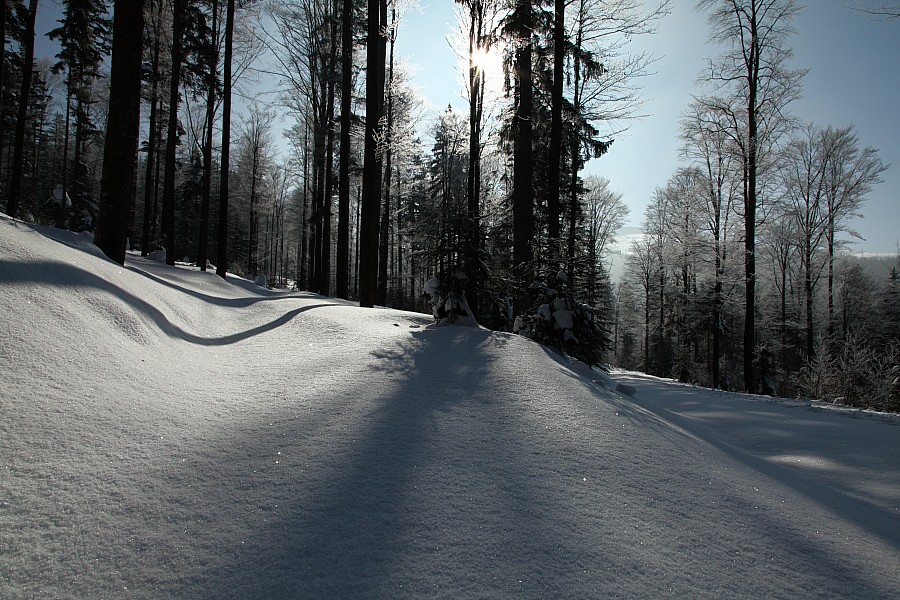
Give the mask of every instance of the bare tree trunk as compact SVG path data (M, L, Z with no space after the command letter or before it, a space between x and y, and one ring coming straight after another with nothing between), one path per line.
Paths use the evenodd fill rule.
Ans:
M111 64L109 106L95 243L110 258L120 264L124 264L128 223L134 199L140 117L141 64L143 51L142 38L144 14L143 0L116 0L114 11L113 38Z
M483 70L476 64L474 58L477 52L485 52L489 49L484 44L484 29L485 7L483 0L470 0L469 45L469 157L467 177L467 195L468 223L466 260L469 296L467 300L474 315L479 315L480 259L481 235L480 231L481 155L481 137L485 78Z
M166 264L175 266L175 195L176 157L178 138L178 114L181 68L183 57L183 33L185 6L186 0L173 0L173 39L171 53L172 66L171 71L168 123L163 199L162 231L166 253ZM79 145L76 141L76 150Z
M141 252L142 256L147 256L150 251L151 225L151 216L154 211L155 197L151 203L151 197L155 191L154 164L156 158L158 141L157 132L158 106L160 102L158 95L160 49L161 45L158 38L155 42L151 75L150 112L148 134L147 157L143 195L144 205ZM157 28L160 21L161 15L157 12ZM162 0L159 4L161 14L162 6Z
M389 240L391 220L391 190L392 168L393 134L393 108L394 58L396 23L396 11L392 8L392 21L390 25L388 70L386 90L387 97L386 120L386 125L383 144L384 166L384 183L383 210L380 227L379 275L376 294L376 304L387 305L387 291L389 248Z
M567 251L568 278L570 282L574 282L575 270L575 260L578 205L578 176L580 165L580 140L577 134L572 137L569 149L571 164L571 174L569 196L569 223ZM583 44L585 9L584 2L580 2L579 7L578 25L576 34L575 49L573 53L573 110L575 114L580 114L583 83L581 71L581 49Z
M13 162L11 170L11 182L7 201L6 212L8 216L15 218L18 212L20 191L24 168L24 146L25 130L33 69L34 55L34 35L38 0L29 0L28 22L24 36L24 60L22 68L22 78L16 124L13 154Z
M230 153L231 107L232 83L232 58L235 0L227 0L225 32L225 49L224 53L222 135L220 184L219 197L218 263L216 272L220 277L225 278L227 273L227 237L229 190Z
M210 59L208 67L208 81L205 134L203 149L203 163L202 194L200 214L200 225L197 261L201 271L206 271L208 255L209 217L211 199L212 155L213 134L215 113L218 55L218 0L212 0L212 27L211 34L214 48L210 55Z
M328 80L325 117L326 135L325 162L324 169L322 205L322 218L321 271L319 293L328 296L331 292L331 252L332 248L331 237L334 154L334 122L335 82L333 77L329 77ZM335 41L337 33L336 28L336 23L332 20L332 41L329 60L330 65L329 72L333 72L336 65L336 59L337 47Z
M5 54L6 28L7 0L0 0L0 115L2 115L4 107L2 90L4 89L5 69L5 62L3 58ZM3 163L2 159L3 143L3 131L0 129L0 172L2 172L2 167Z
M806 315L806 351L808 360L812 360L814 356L814 336L813 313L813 298L812 267L811 262L812 258L811 245L807 239L804 250L805 270L804 286Z
M554 9L553 52L553 79L551 105L551 130L548 172L548 235L550 247L550 260L554 263L559 259L560 227L560 174L562 154L562 115L565 31L565 0L555 0Z
M338 224L336 262L336 297L345 299L349 298L350 265L349 260L350 241L349 237L350 227L350 163L351 141L350 133L352 105L353 33L354 0L342 0L342 21L341 106L340 129Z
M251 168L251 183L249 205L249 233L248 256L248 270L250 274L255 277L258 273L258 214L256 210L257 198L257 184L259 176L259 155L260 149L257 138L254 142L253 158Z
M155 170L153 174L153 202L150 239L157 240L159 236L159 201L162 161L158 158L159 150L159 141L162 137L162 120L157 117L156 140L155 154L157 155L155 163ZM161 109L162 101L160 98L159 103Z
M514 123L513 210L513 253L515 274L521 285L528 274L533 255L531 246L534 228L532 171L533 167L532 136L533 87L532 80L532 7L531 0L518 0L515 9L517 26L518 46L515 56L516 88L518 100L515 110ZM527 299L522 291L513 306L516 315L520 314L524 310Z
M305 122L304 145L303 174L303 198L301 222L301 233L300 248L298 252L300 263L298 269L300 274L298 284L303 290L310 290L310 272L308 262L309 226L309 195L310 191L309 180L310 175L309 146L309 122Z
M366 104L366 126L362 200L360 230L359 298L361 307L374 307L377 288L377 265L379 218L379 207L381 194L382 166L377 146L380 135L380 120L383 113L385 57L385 39L382 34L382 11L386 9L385 0L368 0Z
M69 165L69 155L71 124L71 100L74 77L70 68L67 74L67 85L66 104L65 127L63 150L61 196L61 204L56 223L58 228L65 228L68 222L68 211L67 207L68 195Z
M402 216L403 212L401 204L402 199L400 170L398 166L397 171L397 197L398 201L397 220L396 229L397 227L397 282L398 290L397 294L400 299L403 308L407 308L407 305L405 296L403 256L403 220Z

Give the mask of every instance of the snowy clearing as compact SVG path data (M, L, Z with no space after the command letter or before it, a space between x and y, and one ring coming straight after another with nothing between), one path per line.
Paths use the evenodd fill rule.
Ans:
M524 338L480 329L431 325L431 316L369 308L304 293L273 292L242 281L130 257L124 268L107 261L84 237L0 218L0 598L513 598L548 597L571 598L900 598L900 421L897 417L818 409L813 405L697 389L632 373L613 373L612 379L570 364Z

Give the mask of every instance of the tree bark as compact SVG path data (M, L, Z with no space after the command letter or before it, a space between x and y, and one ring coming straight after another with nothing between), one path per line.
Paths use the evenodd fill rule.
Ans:
M534 228L532 170L533 172L532 127L533 93L532 78L532 7L531 0L518 0L515 10L518 29L518 48L515 55L516 88L517 100L514 119L513 216L513 257L515 274L525 288L533 255L531 246ZM526 294L523 290L515 301L514 312L518 316L524 309L527 302Z
M390 32L388 70L386 92L387 97L386 122L383 144L384 165L383 200L383 210L380 228L379 273L376 295L376 304L387 305L387 291L389 252L389 242L391 219L391 191L393 136L393 92L396 14L395 10L392 14L392 20Z
M749 53L747 60L748 108L747 118L748 124L747 193L745 199L745 306L743 362L744 380L745 391L752 392L756 389L754 366L755 348L755 286L756 282L755 251L756 213L758 201L757 194L757 154L758 150L757 97L760 74L760 64L757 15L753 12L749 22L751 38Z
M223 76L223 92L222 133L219 200L217 275L225 279L227 274L227 253L230 153L231 120L232 72L233 37L235 4L235 0L227 0L225 32L225 42Z
M95 244L110 258L120 264L124 264L126 248L126 239L135 192L140 116L141 67L143 51L142 37L144 17L143 0L115 0L114 13L109 105Z
M5 54L6 26L7 0L0 0L0 114L3 114L3 96L2 91L4 88L5 68L5 62L3 58ZM0 167L2 167L3 131L0 131Z
M562 146L562 116L565 30L564 24L565 14L565 0L555 0L553 39L553 77L551 107L551 130L548 172L548 235L550 247L550 259L553 264L557 262L561 253L559 249L560 239L560 177Z
M143 195L144 205L141 252L142 256L147 256L150 251L151 227L151 217L155 211L155 192L154 163L156 159L158 140L157 134L159 76L160 42L157 35L154 45L151 76L150 111L148 133L147 158ZM161 19L162 1L156 17L158 27ZM151 203L151 194L154 198Z
M350 135L352 106L353 32L354 0L343 0L342 23L341 104L339 151L339 188L336 261L336 297L345 299L349 298L350 263L349 252L350 240L349 236L350 228L350 163L351 141Z
M212 0L212 26L211 33L214 49L211 53L208 68L208 81L205 134L203 149L203 169L199 240L197 258L197 263L201 271L206 271L208 256L209 216L211 199L212 155L213 133L215 114L218 57L217 33L218 27L218 0Z
M374 307L377 288L379 209L381 194L382 166L378 148L380 137L380 121L383 110L384 95L385 39L382 34L382 8L386 10L384 0L368 0L366 103L366 125L363 182L360 230L359 277L359 291L360 307Z
M322 229L321 248L319 293L326 296L330 295L331 269L331 234L334 156L334 117L335 85L333 78L329 78L327 93L325 118L326 134L325 160L324 169L321 219ZM331 62L333 68L336 49L333 45Z
M175 196L176 156L178 141L178 115L181 68L183 57L183 33L185 6L186 0L173 0L173 37L171 53L171 71L166 151L166 159L164 175L163 198L162 231L166 253L166 264L175 266Z
M18 215L19 199L24 167L24 142L26 121L33 70L35 26L38 0L30 0L27 25L24 34L24 55L22 71L22 78L16 124L10 186L6 209L7 215L14 218Z
M485 74L475 63L474 58L476 52L485 52L489 49L484 46L484 3L480 0L471 0L470 6L469 43L469 157L467 177L467 199L468 219L467 252L466 259L469 294L467 298L470 308L475 316L479 314L480 260L481 235L480 230L481 136Z

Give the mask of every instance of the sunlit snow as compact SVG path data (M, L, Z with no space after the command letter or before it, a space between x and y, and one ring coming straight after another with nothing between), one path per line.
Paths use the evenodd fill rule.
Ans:
M567 361L522 337L470 327L434 326L432 316L372 308L305 293L274 292L248 282L129 256L124 268L105 259L84 236L29 226L0 217L0 598L25 598L897 598L900 585L900 422L897 417L834 409L812 403L712 392L632 373L604 374Z

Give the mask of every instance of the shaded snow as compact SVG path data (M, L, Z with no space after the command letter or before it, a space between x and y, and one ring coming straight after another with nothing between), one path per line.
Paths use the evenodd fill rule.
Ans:
M474 328L434 327L431 316L372 309L309 294L270 291L248 282L130 257L124 268L105 260L84 237L0 220L0 597L128 598L467 597L671 597L889 598L900 591L900 425L895 417L874 418L697 389L624 372L609 379L568 363L524 338Z

